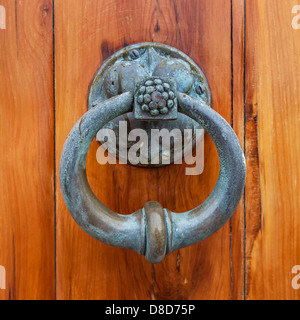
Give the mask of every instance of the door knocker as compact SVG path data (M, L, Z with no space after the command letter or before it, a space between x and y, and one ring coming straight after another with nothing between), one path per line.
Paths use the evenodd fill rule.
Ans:
M124 48L113 55L105 62L97 73L91 86L88 101L89 109L74 126L66 140L61 157L59 171L61 189L66 206L79 226L90 235L96 239L110 245L133 250L145 256L150 263L160 263L166 254L199 242L213 234L228 221L236 209L244 190L246 171L244 155L236 135L230 125L217 113L211 108L210 92L204 75L198 66L187 56L178 50L167 45L155 43L141 43ZM176 213L164 208L157 202L149 202L141 209L129 215L118 214L105 207L94 195L88 183L86 173L86 157L91 143L99 130L106 126L117 130L119 120L126 116L132 124L147 131L160 127L185 129L203 127L215 142L220 161L220 168L218 180L214 189L204 203L190 211L182 213ZM119 145L115 153L119 156Z

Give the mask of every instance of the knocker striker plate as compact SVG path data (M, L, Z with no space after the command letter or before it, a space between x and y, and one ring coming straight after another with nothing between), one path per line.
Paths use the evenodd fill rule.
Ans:
M170 93L172 94L166 98L166 105L159 106L155 109L151 110L152 105L143 102L139 109L137 100L141 97L136 97L134 105L134 112L129 112L110 121L102 129L111 129L115 132L116 140L116 146L112 145L107 141L110 150L114 150L114 153L122 160L119 136L119 125L120 121L126 121L128 132L133 129L143 129L147 132L149 150L145 156L150 164L144 165L140 163L133 165L140 166L146 166L157 167L162 166L162 156L169 156L171 164L175 160L174 155L176 154L175 141L171 140L170 148L165 149L165 146L160 143L159 147L159 159L158 164L151 164L150 154L151 150L151 129L160 129L165 128L170 132L174 129L179 129L184 135L184 129L189 129L192 133L188 138L192 143L193 147L204 138L204 131L196 137L196 130L202 128L198 123L188 116L181 113L177 113L176 100L176 91L183 93L200 100L207 105L211 106L211 96L207 81L203 73L197 65L186 55L180 51L174 48L163 44L153 43L142 43L127 47L117 52L108 59L103 64L96 74L90 88L88 102L89 109L110 98L129 91L134 92L139 83L145 79L149 81L156 78L159 83L152 83L148 86L145 86L145 93L140 91L140 96L144 93L144 98L147 94L146 90L150 90L150 95L156 94L152 90L166 95ZM128 150L135 142L126 141ZM106 142L105 137L98 135L101 143ZM147 112L143 112L142 108L150 108L147 118ZM156 104L164 103L163 99ZM180 150L179 155L183 150L183 145ZM160 84L159 79L165 80ZM154 116L157 111L159 113Z

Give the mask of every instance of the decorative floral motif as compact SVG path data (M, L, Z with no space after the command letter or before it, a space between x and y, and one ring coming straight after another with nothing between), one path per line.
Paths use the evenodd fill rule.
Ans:
M134 92L133 115L136 120L141 121L176 120L178 117L178 111L177 92L183 93L195 98L200 99L210 105L210 98L206 81L201 71L186 57L179 52L173 49L155 44L149 46L148 45L134 46L130 51L123 49L118 55L114 55L98 73L94 80L89 101L93 101L93 105L110 98L128 92Z
M137 101L143 111L148 112L153 116L156 116L160 114L164 115L168 114L169 110L173 108L175 104L175 93L171 89L171 87L169 83L159 78L152 79L146 79L141 85L138 90Z

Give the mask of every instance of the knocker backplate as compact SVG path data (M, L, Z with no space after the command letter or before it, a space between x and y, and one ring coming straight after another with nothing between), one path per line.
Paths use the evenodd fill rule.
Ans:
M88 102L89 109L110 98L121 94L128 91L135 92L137 84L148 78L169 79L175 83L177 91L183 93L200 100L211 107L211 96L207 81L203 73L200 69L187 55L172 47L163 44L153 43L141 43L123 48L114 54L106 60L96 74L90 87ZM159 146L159 160L154 165L151 156L151 129L166 129L170 132L174 129L179 129L181 132L181 140L184 141L184 129L189 129L190 135L186 135L185 139L189 139L193 147L204 138L204 131L196 137L196 130L202 129L200 125L189 117L179 112L175 114L172 109L173 117L167 117L160 115L155 119L151 117L145 121L140 121L138 112L131 112L116 118L106 124L102 129L110 129L114 131L116 138L116 145L111 145L109 139L100 134L97 137L101 144L106 143L110 150L113 150L117 157L122 161L122 156L119 151L122 146L120 146L121 140L119 142L120 121L126 121L128 134L132 129L142 129L146 131L148 138L148 152L142 156L148 159L148 164L133 164L137 166L142 166L157 167L162 166L162 160L165 156L170 159L170 163L174 163L177 154L183 154L183 143L179 153L175 150L177 145L173 138L169 147L161 142ZM127 149L129 153L132 146L138 143L138 141L127 141ZM176 101L176 91L175 93L175 103ZM144 104L143 108L148 108ZM150 111L154 113L159 111Z

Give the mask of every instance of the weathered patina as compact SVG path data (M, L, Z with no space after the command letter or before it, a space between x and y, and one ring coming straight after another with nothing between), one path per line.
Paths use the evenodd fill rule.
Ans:
M183 114L197 122L206 130L213 140L216 146L220 161L220 168L218 180L213 191L204 203L192 210L182 213L176 213L164 208L157 202L149 202L141 209L129 215L121 215L112 211L103 205L94 195L88 183L86 173L86 157L91 143L98 131L110 121L133 110L134 98L138 100L141 86L141 82L138 82L136 87L128 91L101 101L83 115L73 128L66 140L61 157L59 172L62 193L66 204L72 216L82 229L94 238L107 244L122 248L130 249L144 255L149 262L156 263L162 261L166 254L196 243L208 237L224 225L233 214L240 200L244 189L246 170L244 155L237 137L230 125L203 100L188 94L177 91L174 98L178 105L178 115ZM163 83L172 83L173 78L165 79L165 75L158 75L157 79L150 76L148 80L144 77L142 82L153 81L160 78ZM131 49L129 56L136 59L141 56L140 52L132 53ZM199 89L197 84L194 89L201 93L204 89ZM142 107L143 103L138 102L137 107Z
M147 78L151 81L151 78L163 79L171 81L171 85L174 89L162 86L162 89L159 84L149 85L148 91L154 90L158 85L158 91L163 89L165 94L170 92L171 99L167 99L167 105L163 107L155 109L155 104L149 105L152 97L149 93L144 92L146 102L141 107L145 109L149 108L149 113L143 111L138 108L134 108L133 112L129 112L114 119L105 124L104 129L110 129L115 132L116 140L116 146L107 141L108 150L112 150L112 154L117 156L122 162L124 160L120 151L125 148L118 134L120 121L127 121L129 129L143 129L147 134L149 138L148 143L149 148L147 165L140 163L136 164L129 161L130 164L138 166L157 167L163 166L162 157L165 153L170 153L170 163L176 162L176 152L179 152L172 142L170 150L165 150L162 144L159 147L159 162L154 164L150 161L151 130L166 128L171 132L174 129L179 129L183 134L185 129L189 129L193 132L190 138L193 147L205 138L203 130L198 131L198 136L196 133L197 129L201 129L201 126L191 118L181 113L177 113L176 91L181 92L201 100L210 107L211 103L210 90L206 79L203 73L194 61L182 52L175 48L159 43L139 43L124 48L118 51L106 60L96 74L90 87L88 103L89 110L101 102L103 102L112 97L129 91L133 92L137 84ZM105 143L105 138L99 134L98 137L101 143ZM165 122L157 121L162 119L171 121ZM164 105L164 100L160 102ZM126 160L131 157L126 156ZM155 101L158 98L156 94ZM163 82L162 85L167 83Z

